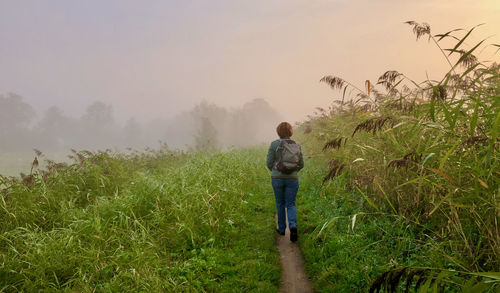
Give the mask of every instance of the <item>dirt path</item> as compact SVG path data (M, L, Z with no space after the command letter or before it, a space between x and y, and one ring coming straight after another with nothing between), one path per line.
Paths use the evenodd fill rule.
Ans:
M313 292L312 286L304 270L303 259L299 248L297 244L291 242L287 223L286 233L284 236L278 235L277 246L280 253L280 258L282 269L280 292L282 293L307 292Z

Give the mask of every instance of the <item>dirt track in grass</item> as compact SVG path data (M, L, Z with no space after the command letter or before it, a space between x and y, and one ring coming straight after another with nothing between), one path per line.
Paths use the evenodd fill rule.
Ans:
M297 244L290 241L289 229L287 224L286 234L284 236L278 235L277 245L280 255L280 259L282 268L280 292L285 293L291 293L298 292L296 293L314 292L310 281L305 272L303 259L299 248Z

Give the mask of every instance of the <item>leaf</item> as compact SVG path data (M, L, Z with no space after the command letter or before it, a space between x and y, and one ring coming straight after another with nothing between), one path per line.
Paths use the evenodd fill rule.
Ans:
M376 183L378 187L383 194L386 200L392 209L395 214L398 214L396 210L393 205L389 199L387 195L380 185L381 184Z
M475 25L472 29L471 28L468 32L455 46L453 49L450 50L454 51L459 48L462 43L463 43L476 27L483 25L485 23L481 23L483 24L480 24L476 26ZM449 56L453 53L451 52L449 52L451 53L447 56Z
M457 62L455 63L454 67L456 67L458 65L465 59L470 55L471 55L474 50L482 44L485 40L483 40L477 44L471 49L461 56Z
M487 184L485 182L478 178L478 182L485 188L488 189L489 188Z
M493 279L497 281L500 281L500 272L480 272L476 273L470 273L471 275L482 276L480 277L485 277Z
M422 163L422 166L424 166L428 159L430 159L433 155L434 157L435 153L430 153L430 154L426 156Z
M346 91L348 86L346 85L343 90L342 101L342 107L344 104Z
M431 99L430 102L430 106L429 111L430 117L433 122L435 122L435 109L436 99Z
M480 65L480 63L477 63L472 66L468 68L461 74L460 78L462 79L464 77L470 72Z
M463 293L479 293L486 292L491 286L483 282L479 282L470 287L465 288L460 292Z
M495 54L498 53L499 50L500 52L500 45L498 44L491 44L494 46L499 48L498 50L497 48L497 52L496 50Z
M354 216L353 214L352 221L351 230L354 231L354 229L356 221L357 214L355 214Z
M458 38L450 34L453 32L458 31L464 30L462 29L455 29L450 31L449 31L443 34L438 34L433 37L439 37L438 42L442 40L443 38L448 37L455 38L453 39L459 40Z
M433 214L442 204L443 203L454 194L450 192L451 193L449 193L438 202L431 212L429 212L429 216Z
M356 188L362 195L368 203L371 206L378 211L380 211L378 207L365 195L366 194L362 192L360 188L356 187Z
M491 145L491 152L494 152L495 150L495 142L498 137L498 130L500 123L500 110L497 114L497 116L493 125L491 133L492 133L492 138L490 143Z
M460 142L458 139L455 144L452 146L441 160L440 162L439 169L442 170L446 161L451 154L451 153L455 151Z
M394 129L404 124L405 124L405 122L401 122L397 124L391 128L388 129L383 132L384 133L386 133L393 130Z
M440 175L441 175L447 179L451 182L456 183L456 181L442 171L438 169L432 168L427 168L430 170Z

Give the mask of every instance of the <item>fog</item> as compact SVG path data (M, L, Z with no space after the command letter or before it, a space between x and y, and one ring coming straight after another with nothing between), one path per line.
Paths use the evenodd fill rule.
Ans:
M316 0L239 1L227 0L166 1L154 0L143 2L133 0L107 1L38 1L34 0L16 1L0 0L0 172L16 168L2 168L12 153L32 153L33 147L48 153L65 153L72 149L134 148L156 147L163 143L178 149L196 148L200 149L250 145L273 139L276 123L301 121L317 107L328 108L334 100L342 97L318 81L323 75L337 75L362 88L366 79L375 80L386 70L397 70L417 81L439 77L450 68L437 48L425 40L416 41L410 27L402 23L409 20L430 23L433 33L442 33L457 28L467 29L484 22L465 42L471 46L486 37L488 43L500 43L498 34L500 7L498 0L430 0L416 1L382 0L378 1ZM499 60L492 46L478 55L481 60Z
M48 153L61 152L71 149L79 149L96 150L109 148L118 150L135 149L165 145L172 149L220 149L253 145L270 140L275 135L273 130L281 118L277 111L270 106L264 99L253 99L236 108L226 108L204 101L196 105L188 111L181 112L170 118L157 118L141 123L132 117L122 124L116 121L113 106L99 101L93 101L85 109L84 114L79 117L69 117L63 110L56 106L52 106L42 113L37 113L31 105L25 102L21 96L13 93L0 95L0 152L28 152L35 148Z

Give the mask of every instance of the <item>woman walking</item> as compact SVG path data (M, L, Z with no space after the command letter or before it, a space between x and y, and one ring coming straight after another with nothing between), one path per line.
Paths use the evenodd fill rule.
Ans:
M290 232L290 240L295 243L298 237L297 232L297 223L296 196L299 186L298 173L304 166L303 158L300 145L289 138L293 135L293 128L288 122L282 122L277 127L276 131L280 139L273 141L269 148L267 156L267 168L272 172L271 175L272 186L275 194L278 222L277 232L281 235L285 235L286 225L286 216L288 216L288 224Z

